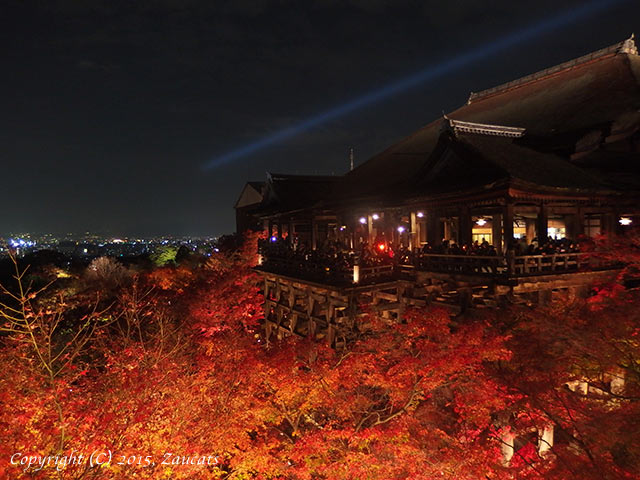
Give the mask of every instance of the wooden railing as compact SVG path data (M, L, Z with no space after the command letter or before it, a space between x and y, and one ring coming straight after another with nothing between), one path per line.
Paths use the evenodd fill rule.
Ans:
M289 258L280 256L263 256L263 264L258 268L267 271L329 284L366 284L393 279L396 270L392 263L369 266L359 266L357 262L329 264L325 261L320 262L311 258L306 259L293 257Z
M310 258L265 257L265 261L261 268L266 271L329 284L369 284L397 278L401 274L410 275L417 271L509 277L545 275L598 269L606 267L602 262L598 262L592 255L584 253L561 253L557 254L518 256L487 256L465 255L421 254L413 258L412 262L407 264L382 264L370 266L359 265L355 257L332 265L325 260L320 262Z
M271 256L265 259L264 264L259 267L263 270L289 276L301 278L321 283L338 284L351 283L353 276L352 266L346 265L342 265L338 264L330 266L316 261L296 258L278 257Z
M505 258L501 256L452 255L438 254L423 254L414 259L413 264L417 270L450 273L483 274L494 275L507 273L507 264Z
M374 281L382 280L392 278L396 272L393 264L381 264L383 265L368 266L354 266L354 282L355 280L355 269L358 267L359 273L359 278L357 283L370 283Z
M590 254L582 253L561 253L559 254L520 256L514 257L509 260L509 273L519 275L549 274L591 269L601 267Z

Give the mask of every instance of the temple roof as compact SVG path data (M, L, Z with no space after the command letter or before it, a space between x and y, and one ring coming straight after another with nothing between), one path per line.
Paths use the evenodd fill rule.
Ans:
M251 207L261 202L262 203L264 190L266 183L259 181L248 181L245 185L238 199L235 204L234 209Z
M587 191L601 191L609 188L596 176L591 174L563 158L553 154L539 152L518 144L512 137L471 133L461 133L443 132L437 146L418 174L414 182L416 194L436 194L443 191L460 190L470 187L484 187L512 185L516 183L523 185L528 184L537 189L546 187Z
M307 175L296 175L268 173L263 202L258 209L259 215L268 215L272 213L280 213L291 212L313 207L324 198L334 189L337 183L341 181L343 177L333 176Z
M588 178L578 174L580 167L570 167L567 161L576 151L576 146L586 137L599 135L605 142L607 138L623 138L634 134L640 127L640 60L632 38L611 47L472 96L469 103L446 115L453 128L464 133L477 133L486 138L465 139L472 147L482 151L489 149L493 152L487 156L512 175L529 178L533 182L544 182L556 184L565 182L567 187L583 188ZM352 198L389 194L393 190L406 187L406 182L425 170L424 166L438 143L442 128L442 119L437 119L359 166L346 176L345 194ZM553 180L545 177L540 166L555 163L559 164ZM499 134L504 137L506 132L512 132L518 137L509 142L487 138ZM505 149L502 153L495 151L498 143Z

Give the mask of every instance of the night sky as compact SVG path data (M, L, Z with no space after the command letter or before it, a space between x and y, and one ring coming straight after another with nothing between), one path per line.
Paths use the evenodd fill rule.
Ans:
M86 230L119 235L207 235L234 231L233 206L245 180L264 180L265 171L306 174L344 174L348 168L348 149L354 147L357 164L466 100L470 91L482 90L618 42L640 29L640 1L619 1L596 15L573 22L439 78L380 101L223 166L207 170L202 167L221 156L376 89L565 10L581 6L586 1L404 0L181 1L3 0L0 16L0 38L2 65L0 148L2 174L0 232L82 232Z

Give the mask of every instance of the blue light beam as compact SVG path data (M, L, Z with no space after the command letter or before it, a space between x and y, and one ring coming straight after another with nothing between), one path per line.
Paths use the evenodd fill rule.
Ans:
M315 127L350 113L361 108L457 70L471 63L478 61L552 30L594 15L629 0L593 0L577 8L564 10L561 14L551 17L473 49L455 56L437 65L431 66L403 79L364 94L346 103L327 110L296 124L263 137L254 142L221 155L203 165L204 171L219 167L257 152L265 148L283 141Z

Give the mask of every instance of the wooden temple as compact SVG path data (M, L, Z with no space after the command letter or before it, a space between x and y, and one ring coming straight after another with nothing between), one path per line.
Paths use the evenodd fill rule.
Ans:
M269 174L256 196L245 188L239 202L246 225L258 223L266 233L258 269L264 278L266 335L310 335L336 346L348 341L368 312L375 311L390 319L399 317L407 306L441 304L459 312L469 308L496 307L509 302L545 303L564 295L587 295L592 284L615 273L615 266L599 264L577 246L601 234L620 233L640 223L640 59L633 37L618 44L488 90L471 94L466 104L436 120L342 176L305 176ZM546 242L555 242L563 248L539 252Z

